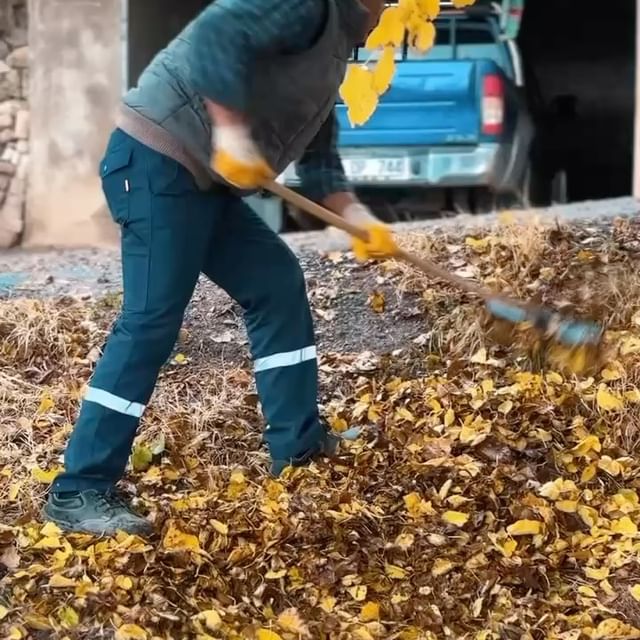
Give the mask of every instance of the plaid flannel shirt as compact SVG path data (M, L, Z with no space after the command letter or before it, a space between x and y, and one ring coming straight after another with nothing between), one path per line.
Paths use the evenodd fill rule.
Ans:
M190 80L197 91L208 99L240 112L245 111L247 99L246 90L249 84L253 61L269 55L300 52L312 45L324 26L327 8L325 0L215 0L201 15L194 27L190 65ZM337 149L338 124L334 110L296 165L303 191L312 199L320 201L330 194L350 190Z

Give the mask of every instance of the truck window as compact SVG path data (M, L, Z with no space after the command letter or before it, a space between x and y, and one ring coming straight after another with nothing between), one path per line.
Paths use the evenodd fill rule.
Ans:
M510 76L514 75L508 50L504 42L500 40L499 27L496 21L490 18L484 19L477 19L461 16L440 18L436 22L436 41L434 46L426 55L405 45L397 48L395 57L396 61L411 60L472 60L487 59L492 60ZM380 51L371 51L363 47L357 47L352 53L351 60L359 62L374 61L378 59Z

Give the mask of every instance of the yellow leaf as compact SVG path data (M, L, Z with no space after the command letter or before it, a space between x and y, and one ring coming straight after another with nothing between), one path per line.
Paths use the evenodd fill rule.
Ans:
M115 579L115 585L119 588L129 592L133 587L133 583L132 579L128 576L122 575L118 575Z
M54 408L55 404L53 398L49 392L45 392L42 396L37 412L39 414L43 414L48 412Z
M633 403L640 403L640 389L635 388L625 392L624 396L627 401Z
M492 238L490 237L479 238L471 237L465 237L465 245L470 248L479 253L483 253L487 251L491 246Z
M133 449L131 456L131 464L134 471L139 472L146 471L151 465L153 454L149 446L143 445L136 445Z
M1 605L0 606L0 620L4 619L4 618L8 615L9 611L5 606Z
M287 568L276 571L272 570L268 571L265 575L265 579L280 579L287 575Z
M578 514L582 520L587 526L592 527L596 525L598 521L598 512L594 508L583 505L580 505L577 510Z
M296 634L298 636L309 636L309 631L304 622L295 608L288 608L279 615L277 619L277 623L282 630L287 632Z
M374 638L369 631L365 626L358 626L353 632L353 637L359 640L374 640Z
M640 602L640 584L636 584L632 586L629 586L629 591L631 595L636 601Z
M20 640L24 638L25 637L21 630L17 627L11 627L7 640Z
M595 476L597 472L597 466L594 464L590 464L584 469L581 475L581 482L586 483L590 482Z
M423 17L427 18L432 21L436 19L440 13L440 0L416 0L418 10Z
M592 451L599 452L601 451L601 444L597 436L593 435L589 435L579 442L571 451L575 454L581 456L586 455Z
M220 534L225 536L229 534L229 529L227 525L217 520L214 519L210 521L210 522L214 529Z
M77 612L70 606L64 606L59 613L59 618L63 626L70 629L76 627L79 622L79 616Z
M335 597L329 596L325 596L320 603L320 608L327 613L331 613L335 607L337 601Z
M552 371L547 374L546 377L547 382L549 383L558 385L563 383L564 381L563 377L558 373Z
M378 603L372 602L367 602L362 606L360 614L360 619L364 622L368 622L372 621L379 620L380 616L380 608Z
M586 576L590 579L599 581L604 580L609 577L609 569L605 567L599 568L585 567L584 571Z
M58 537L62 535L62 531L55 523L51 522L47 522L40 530L40 535L47 537Z
M556 508L561 511L567 513L576 513L578 505L577 501L571 500L561 500L555 503Z
M558 500L561 494L561 477L557 481L550 481L541 486L539 490L540 495L551 500Z
M414 535L410 533L402 533L397 536L395 540L395 545L400 548L406 551L413 545L414 541Z
M23 482L19 481L11 484L9 488L8 496L8 500L11 502L15 501L18 495Z
M419 494L414 492L404 497L404 502L408 512L414 518L419 518L425 515L430 515L434 513L433 507L430 502L423 500Z
M375 313L383 313L385 306L385 299L383 294L379 292L374 291L369 299L369 304Z
M61 547L61 541L59 537L53 536L49 536L43 538L33 545L33 549L56 549Z
M77 581L73 579L64 576L60 574L55 574L50 578L47 586L54 588L75 588Z
M543 523L536 520L522 519L512 524L507 527L507 532L512 536L537 535L543 533Z
M618 461L614 460L610 457L605 455L597 462L597 467L605 471L610 475L615 477L621 474L623 470L622 465Z
M586 596L587 597L595 598L598 596L597 595L594 589L590 587L583 585L578 587L578 592L582 595Z
M640 508L640 500L635 490L631 489L623 489L613 496L613 501L615 502L617 509L626 514L636 511Z
M596 397L597 406L603 411L619 411L624 407L623 403L619 398L609 391L605 385L600 385L597 392Z
M444 418L444 423L445 427L449 427L450 426L454 423L455 419L455 413L453 409L449 408L446 412Z
M404 17L402 11L397 7L388 7L382 12L378 25L372 30L367 39L365 45L366 49L374 49L387 46L387 45L400 46L404 40L405 28Z
M466 7L471 6L475 3L475 0L453 0L453 6L457 9L461 9Z
M186 551L198 553L201 551L199 541L196 536L182 532L176 526L174 522L170 522L166 533L163 540L163 547L169 551Z
M442 520L448 524L453 525L457 527L461 527L465 525L469 519L469 515L465 513L457 511L447 511L442 514Z
M415 48L424 53L431 49L434 45L436 37L436 29L434 24L429 21L421 21L415 23L415 28L411 28L411 38L412 44Z
M627 515L617 520L612 521L611 526L611 531L617 534L630 537L637 535L638 529L635 523Z
M615 618L608 618L599 623L595 631L595 634L591 636L592 640L612 640L613 638L620 639L635 639L640 638L640 631L635 627L633 627Z
M608 381L612 381L619 380L622 376L622 372L617 368L609 367L602 370L600 374L603 380Z
M633 336L627 338L621 343L620 350L621 355L625 356L636 353L640 353L640 338Z
M445 501L453 485L453 480L450 478L445 481L441 487L438 492L438 496L441 501Z
M384 94L389 88L395 73L396 68L395 63L395 51L393 47L387 45L384 49L373 71L373 85L376 92L380 95ZM382 302L384 309L384 296Z
M516 217L512 211L505 210L500 212L498 216L498 220L499 224L506 226L513 225L516 221Z
M33 479L40 483L45 484L51 484L58 474L62 472L63 469L60 467L55 467L48 471L43 470L38 467L33 467L31 470L31 475Z
M115 633L115 640L147 640L148 636L147 632L136 624L124 624L117 629Z
M222 625L222 620L219 614L216 610L212 609L210 610L205 610L197 614L196 618L200 622L210 631L217 631Z
M471 357L470 362L477 364L487 364L487 352L485 348L481 348Z
M498 547L505 557L510 558L512 557L517 548L518 544L515 540L511 539L507 539L503 544L497 543Z
M367 67L360 65L353 64L348 67L345 79L340 88L340 95L348 109L348 116L352 126L361 125L366 123L374 113L378 103L378 95L374 86L374 74Z
M226 492L226 498L229 500L235 500L247 490L247 481L242 471L237 469L236 471L232 472Z
M405 579L407 575L407 571L401 567L392 564L386 563L385 566L385 571L386 575L392 579L399 580Z
M351 587L347 590L354 600L361 602L366 599L367 591L367 587L364 585L359 585Z
M434 577L442 576L449 572L454 566L454 563L447 559L437 558L434 563L431 572Z
M507 400L502 403L498 406L498 411L504 415L506 415L512 410L513 406L513 402L509 400Z

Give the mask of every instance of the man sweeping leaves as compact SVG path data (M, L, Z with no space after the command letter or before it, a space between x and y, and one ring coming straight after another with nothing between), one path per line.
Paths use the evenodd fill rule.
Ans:
M337 127L334 105L351 50L378 21L383 0L218 0L206 8L169 46L158 54L126 97L99 171L111 214L122 230L123 307L92 378L65 455L65 471L55 479L43 513L66 530L110 534L119 529L138 534L148 533L152 526L113 491L124 472L138 424L153 391L160 368L169 357L200 273L204 273L242 306L250 339L256 382L266 422L265 437L272 459L272 473L277 476L287 465L302 465L319 456L334 454L339 441L321 421L317 407L317 364L312 321L300 265L287 247L241 199L295 161L305 194L355 223L375 230L369 242L359 241L358 254L381 258L392 243L389 231L355 198L346 180L336 148Z

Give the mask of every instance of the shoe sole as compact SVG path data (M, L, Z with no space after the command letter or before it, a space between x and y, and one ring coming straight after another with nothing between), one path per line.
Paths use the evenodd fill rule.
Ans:
M120 530L130 535L147 536L154 532L151 525L144 531L128 531L122 528L110 529L100 525L100 521L90 520L84 521L82 524L74 525L56 518L47 513L45 509L41 509L42 518L46 521L52 522L62 530L69 533L81 533L93 535L99 537L106 537L115 536Z

